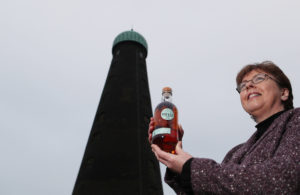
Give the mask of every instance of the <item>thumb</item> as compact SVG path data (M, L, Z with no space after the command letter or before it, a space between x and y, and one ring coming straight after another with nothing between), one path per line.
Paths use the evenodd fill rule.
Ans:
M177 154L181 153L183 151L182 148L182 141L178 141L177 145L176 146L175 150Z
M180 141L182 140L184 133L184 131L181 124L179 124L178 129L178 137Z

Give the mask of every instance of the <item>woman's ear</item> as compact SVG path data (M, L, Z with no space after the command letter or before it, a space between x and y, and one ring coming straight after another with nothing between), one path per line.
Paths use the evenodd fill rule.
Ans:
M289 95L289 90L287 88L283 88L282 90L281 99L282 101L286 101L288 99Z

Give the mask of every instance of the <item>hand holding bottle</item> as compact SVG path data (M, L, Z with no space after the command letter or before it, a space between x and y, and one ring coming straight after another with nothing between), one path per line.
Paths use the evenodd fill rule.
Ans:
M176 146L175 153L176 151L176 155L169 153L166 152L160 149L157 145L153 144L151 146L154 153L156 157L159 161L165 165L174 172L181 174L184 163L189 160L192 156L184 151L182 149L182 141L179 141Z

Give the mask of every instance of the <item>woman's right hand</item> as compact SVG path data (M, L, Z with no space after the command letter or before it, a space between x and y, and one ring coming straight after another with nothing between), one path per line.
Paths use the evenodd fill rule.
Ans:
M152 117L151 116L148 130L148 140L151 145L152 139L152 132L154 131L154 127L155 123L154 122L154 118ZM178 135L179 141L182 141L182 138L184 134L184 131L181 125L178 125Z
M154 130L154 119L152 116L150 119L148 131L148 140L151 145L152 142L152 133Z

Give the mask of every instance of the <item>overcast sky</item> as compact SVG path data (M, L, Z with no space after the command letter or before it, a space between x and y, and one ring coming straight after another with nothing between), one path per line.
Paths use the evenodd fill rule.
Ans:
M160 101L161 88L165 86L172 86L174 93L174 102L179 110L179 121L185 130L184 143L184 150L197 157L211 158L220 162L228 150L247 139L255 130L255 124L243 110L240 104L239 97L235 90L235 75L246 64L267 60L271 60L279 66L291 80L294 92L294 106L299 106L300 86L300 47L300 0L244 0L209 1L197 0L192 1L174 0L131 1L113 0L105 1L99 0L1 0L0 5L0 122L0 195L68 195L72 192L111 61L112 57L111 49L114 38L120 33L132 28L143 35L147 41L149 46L147 61L148 75L153 109ZM164 191L167 195L175 193L164 183ZM165 168L162 164L161 171L164 176Z

